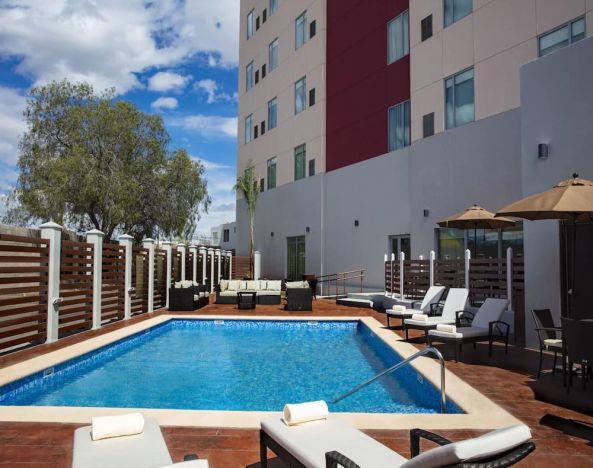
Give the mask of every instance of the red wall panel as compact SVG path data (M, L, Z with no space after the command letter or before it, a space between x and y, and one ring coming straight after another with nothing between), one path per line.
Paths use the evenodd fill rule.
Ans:
M387 152L387 110L390 106L409 99L410 95L410 72L409 55L387 66L387 22L408 8L409 0L328 0L327 7L328 30L327 49L327 128L326 167L328 171L366 160Z

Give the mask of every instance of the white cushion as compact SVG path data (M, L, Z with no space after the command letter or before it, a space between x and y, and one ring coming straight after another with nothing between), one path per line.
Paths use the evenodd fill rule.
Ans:
M437 324L436 330L439 331L449 333L456 333L457 329L456 325L450 324Z
M481 306L476 313L471 323L472 327L488 328L490 322L497 321L499 320L510 302L506 299L488 298Z
M309 288L309 283L306 281L294 281L292 282L287 282L286 284L286 288Z
M435 448L424 452L403 464L401 468L436 468L451 465L462 462L477 461L486 458L492 457L510 450L530 440L531 436L530 429L525 425L518 425L489 432L479 437L458 442Z
M182 282L174 282L174 288L181 288L182 286L181 287Z
M560 339L546 339L545 338L544 343L546 346L546 347L557 348L562 348L562 340Z
M325 453L331 451L337 451L345 455L363 468L396 468L402 465L406 459L369 436L347 424L332 415L326 420L310 422L295 426L287 426L278 415L264 419L261 423L262 429L303 464L308 468L326 468Z
M228 297L232 297L237 296L238 291L234 290L228 290L223 292L222 293L221 291L220 296Z
M445 286L431 286L427 291L420 306L420 310L425 312L429 312L431 304L438 303L445 290Z
M424 314L413 313L412 316L412 320L419 321L424 323L428 322L428 315Z
M449 320L445 318L436 316L438 317L429 317L425 320L406 319L404 320L404 324L417 326L424 327L435 327L439 323L455 323L455 319Z
M452 338L459 339L461 340L465 338L474 338L483 337L487 338L489 335L489 330L487 329L475 327L460 327L453 332L440 329L433 330L429 330L429 335L433 337ZM437 327L441 326L440 323Z
M220 282L220 288L221 292L223 292L227 290L229 286L229 280L222 279Z
M395 305L392 309L387 309L386 312L388 315L398 317L411 317L419 311L412 309L407 309L403 306L399 306Z
M258 291L262 290L266 290L267 288L267 280L259 280L257 289Z
M180 282L182 288L186 288L190 287L194 285L194 282L190 280L184 280ZM196 284L197 286L197 283Z
M442 316L445 321L455 322L456 312L464 310L468 299L469 290L465 288L450 288L445 301L443 308Z
M257 293L258 296L275 296L280 295L280 290L276 291L262 290L258 290Z
M246 281L246 287L245 289L249 291L255 291L257 290L259 285L259 281L249 280L250 281Z
M229 280L228 282L227 289L225 290L232 291L237 291L239 286L239 281L235 280Z
M247 285L248 281L243 280L239 280L238 282L238 286L237 290L247 290Z
M281 280L269 280L267 281L266 290L271 291L276 291L280 292L281 290Z

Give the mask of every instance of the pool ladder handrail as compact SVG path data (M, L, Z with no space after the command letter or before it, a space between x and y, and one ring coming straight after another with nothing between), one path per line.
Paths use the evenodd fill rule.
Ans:
M446 413L446 400L445 377L445 362L441 353L435 347L428 347L423 349L402 361L385 370L353 388L347 392L334 399L332 402L334 404L364 388L386 374L393 372L406 365L418 358L432 353L440 362L441 374L441 382L440 386L441 400L441 413Z

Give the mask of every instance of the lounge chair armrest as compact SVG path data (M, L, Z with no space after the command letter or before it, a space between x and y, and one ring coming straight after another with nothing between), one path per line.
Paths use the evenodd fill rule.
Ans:
M436 302L438 303L434 303L430 304L430 310L429 315L432 316L436 316L439 308L442 308L442 303L440 302Z
M494 328L496 324L496 328L500 331L503 336L508 337L510 329L510 325L507 323L503 321L491 321L493 322L489 322L489 333L491 337L493 334ZM499 328L497 327L499 326L503 326L505 330L503 331Z
M456 317L455 322L457 327L470 326L474 318L475 314L473 312L465 310L460 310L462 311L457 311L455 314Z
M411 310L416 308L416 305L421 304L421 301L412 301L410 305Z
M186 454L184 457L183 461L199 460L199 456L197 454L193 453L189 454Z
M473 461L465 463L459 463L455 465L456 468L497 467L505 467L512 466L528 456L532 452L535 450L535 443L531 442L527 442L522 444L510 451L504 454L484 462L477 461Z
M430 441L442 446L446 445L451 443L451 441L439 435L425 430L419 429L412 429L410 432L410 450L412 458L420 454L420 439L423 438Z
M361 468L360 466L344 455L337 451L329 451L331 452L326 452L325 456L326 460L326 468L336 468L340 467L347 468Z

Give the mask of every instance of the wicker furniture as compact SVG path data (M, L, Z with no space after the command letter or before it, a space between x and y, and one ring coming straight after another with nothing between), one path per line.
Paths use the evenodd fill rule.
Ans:
M588 375L590 368L593 364L593 349L592 345L593 339L593 320L588 319L582 320L576 320L565 317L561 317L562 329L564 340L564 351L567 363L564 374L564 381L568 373L568 390L572 385L573 364L580 364L583 390L585 389Z
M286 282L286 304L284 309L288 311L312 311L312 300L313 296L312 291L307 281L300 282Z
M256 292L240 291L237 294L237 305L238 309L256 309Z
M182 287L174 287L169 289L169 311L191 311L199 309L209 304L209 294L206 289L206 285L198 285L194 283L190 286Z
M552 371L553 375L555 372L557 360L557 354L560 352L563 358L563 370L565 366L563 349L562 332L561 327L555 326L550 309L532 309L532 315L538 337L540 350L537 377L539 379L542 368L543 354L544 350L552 350L554 353L554 359Z
M219 285L216 286L216 304L237 304L237 296L239 292L255 292L257 304L264 305L273 305L281 303L281 296L282 280L221 280Z

